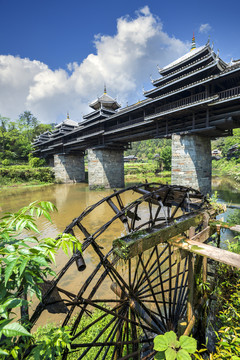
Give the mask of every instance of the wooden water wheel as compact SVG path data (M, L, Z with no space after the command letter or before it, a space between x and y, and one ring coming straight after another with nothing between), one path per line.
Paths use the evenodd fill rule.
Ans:
M179 321L186 317L188 290L188 257L178 253L168 240L180 234L185 235L192 224L200 231L204 218L203 213L209 205L204 196L197 191L190 188L152 183L132 187L117 191L88 208L65 229L65 233L73 233L82 243L82 253L76 252L45 290L42 302L38 305L31 318L31 323L35 324L45 308L50 311L54 304L63 305L63 313L68 309L62 324L70 326L72 337L71 350L65 351L62 358L67 359L68 353L75 353L75 359L150 359L154 359L153 342L154 336L173 330L177 332ZM61 285L62 280L71 267L76 265L79 272L79 286L75 292L70 292ZM93 271L87 272L88 265L84 261L84 255L91 246L99 259ZM114 241L106 242L105 234L117 224L122 226ZM112 208L112 217L106 219L103 211L97 210L106 206ZM126 203L128 192L134 193L134 200L130 203ZM88 217L92 218L93 228L87 228L85 224ZM57 288L58 295L54 301L53 293ZM97 216L92 215L97 211Z

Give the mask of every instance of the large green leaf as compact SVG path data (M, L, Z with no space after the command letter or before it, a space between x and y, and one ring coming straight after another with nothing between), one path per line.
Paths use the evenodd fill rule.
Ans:
M168 347L168 342L165 336L163 335L159 335L154 338L154 350L159 351L165 351Z
M177 353L177 360L191 360L191 357L188 352L184 349L180 349Z
M16 322L12 323L10 323L4 326L3 330L2 328L2 333L7 337L24 336L32 336L23 326Z
M166 360L175 360L177 355L176 351L170 347L169 346L165 352L165 354Z
M9 352L5 350L0 349L0 355L9 355Z
M175 332L171 331L167 332L164 335L168 342L168 345L172 347L172 348L176 348L180 347L180 344L178 340L177 342L177 336Z
M182 335L179 340L180 342L181 348L186 350L187 352L192 354L196 351L197 347L197 341L193 338L183 335Z
M25 257L21 263L19 270L19 275L21 276L26 267L27 264L30 258L28 257L26 257L26 259Z
M10 262L7 266L5 270L5 287L7 283L18 261L18 259L13 260L15 261Z
M43 266L47 266L50 264L45 260L47 259L43 256L35 256L31 259L36 262L40 265Z

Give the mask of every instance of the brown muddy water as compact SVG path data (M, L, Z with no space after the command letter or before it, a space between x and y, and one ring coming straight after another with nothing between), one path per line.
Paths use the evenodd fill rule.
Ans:
M52 213L52 223L50 223L43 217L38 220L38 226L41 233L41 238L48 237L55 237L64 230L67 225L71 223L74 218L79 216L87 207L97 202L106 196L111 194L113 190L90 191L87 184L61 184L37 188L10 190L0 195L0 215L4 212L14 212L36 200L50 201L56 205L58 212ZM95 268L100 260L92 248L88 247L84 253L84 257L87 267L83 273L79 273L74 265L71 267L61 283L61 286L71 292L77 293L80 287ZM237 185L227 179L213 179L213 191L218 191L220 201L240 204L240 191ZM90 233L97 229L114 216L112 209L106 203L97 208L85 221L84 225ZM112 242L115 238L124 234L122 223L118 220L105 232L101 238L101 245L106 248L110 248ZM64 317L63 314L57 314L51 315L45 310L38 325L48 322L59 322ZM68 257L60 251L56 258L57 266L53 268L57 272L64 266L68 259ZM122 195L123 201L126 205L141 195L131 192ZM99 296L105 293L109 292L109 284L106 283L102 288ZM120 264L118 271L124 272L124 264ZM225 233L224 238L232 237L231 233ZM144 207L142 210L144 216Z

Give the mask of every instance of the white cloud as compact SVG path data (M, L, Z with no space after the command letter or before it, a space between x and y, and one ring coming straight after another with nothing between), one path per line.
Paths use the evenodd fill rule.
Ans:
M205 24L201 24L199 28L199 32L202 33L207 33L211 30L211 26L207 23Z
M80 65L75 61L68 65L66 69L50 70L47 65L37 61L10 56L0 56L0 114L14 119L25 110L30 110L42 122L48 123L62 120L69 110L72 120L80 121L82 116L90 111L87 104L96 97L102 94L104 81L107 85L107 90L110 95L117 98L119 102L125 105L127 100L130 105L141 97L143 83L146 89L152 88L149 77L150 73L156 79L159 75L156 68L157 64L161 67L181 56L189 50L189 45L173 37L164 32L160 19L152 14L147 6L137 12L134 19L127 16L117 19L117 30L115 36L96 35L95 40L96 54L89 54Z

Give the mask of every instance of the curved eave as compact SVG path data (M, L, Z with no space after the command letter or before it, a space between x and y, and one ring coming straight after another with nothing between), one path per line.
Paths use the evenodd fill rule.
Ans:
M116 111L111 109L105 108L103 106L103 108L93 111L90 113L83 116L83 119L86 121L83 121L79 124L82 124L86 122L93 117L96 117L98 115L111 116L111 115L116 113Z
M158 71L162 75L169 72L174 71L174 68L176 68L186 63L195 57L199 56L200 54L205 52L207 49L211 54L212 50L208 44L200 48L198 52L193 52L192 56L190 54L191 52L188 53L179 58L179 62L177 58L173 63L171 63ZM190 56L189 55L186 59L185 55L186 55L189 54ZM181 59L182 57L182 61Z
M219 77L223 77L233 73L236 72L240 71L240 65L237 67L233 67L235 68L227 67L220 75L219 73Z
M219 62L218 58L217 60L205 67L203 67L193 72L192 72L173 80L162 86L157 88L155 88L144 93L144 94L146 97L150 97L150 95L154 94L161 91L166 88L171 86L174 84L178 83L198 74L207 70L212 69L210 68L214 67L219 68L217 69L221 71L222 69L221 65L218 64Z
M215 58L213 55L213 53L211 53L191 63L185 66L184 66L178 70L174 71L174 72L153 81L152 84L155 86L157 86L161 85L162 82L167 80L175 76L180 73L185 71L188 69L190 69L198 64L200 64L206 61L207 61L212 58L212 60L215 60Z
M155 98L152 98L150 102L148 103L150 104L162 99L169 98L174 95L179 93L182 92L186 91L196 86L197 86L208 83L209 82L215 79L219 75L213 75L211 76L210 76L201 80L197 81L193 83L191 83L176 90L174 90L168 93L166 93Z

